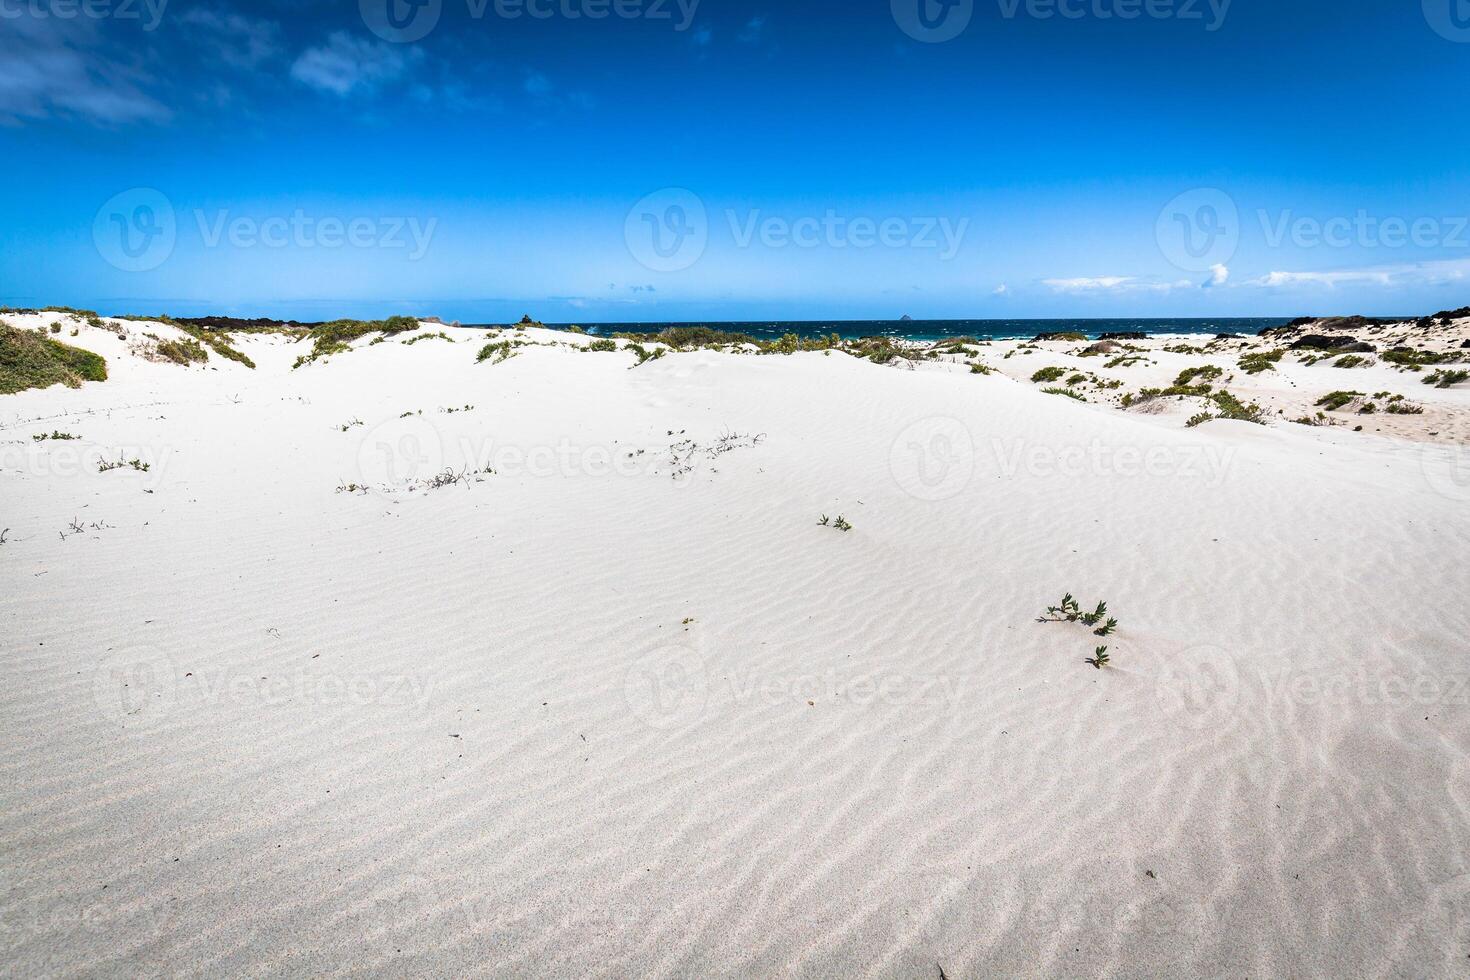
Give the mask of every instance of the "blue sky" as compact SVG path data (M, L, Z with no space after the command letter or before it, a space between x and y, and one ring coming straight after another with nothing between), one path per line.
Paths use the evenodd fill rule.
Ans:
M323 317L413 312L479 322L530 314L549 321L1106 316L1188 316L1421 313L1470 304L1470 0L1404 0L1395 4L1314 0L794 0L776 4L699 0L264 0L0 0L0 144L8 174L0 193L0 304L69 304L111 311Z

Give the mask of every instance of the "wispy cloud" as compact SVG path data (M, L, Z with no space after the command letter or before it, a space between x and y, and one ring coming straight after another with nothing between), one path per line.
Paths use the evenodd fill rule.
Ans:
M751 44L757 43L761 40L762 34L767 22L767 17L758 15L751 18L737 35L737 40L742 43Z
M1217 264L1211 267L1211 277L1203 285L1204 288L1214 288L1223 286L1228 283L1230 276L1230 270L1225 264Z
M1412 285L1436 285L1470 280L1470 259L1458 259L1343 270L1319 271L1273 271L1262 277L1248 281L1245 285L1267 288L1279 288L1295 286L1318 286L1330 288L1349 285L1375 285L1389 287Z
M280 26L271 21L244 16L234 12L207 8L187 10L181 17L181 22L193 28L194 40L208 51L212 57L229 66L244 69L255 69L283 55Z
M94 124L118 124L165 121L171 114L168 107L143 90L152 77L127 63L118 46L110 44L96 24L84 19L33 18L7 18L0 33L0 123L16 125L28 120L55 118L78 118Z
M330 35L326 44L307 49L296 60L291 69L291 75L298 81L320 91L344 97L357 92L369 92L405 76L423 56L417 49L404 50L389 44L356 38L342 30Z

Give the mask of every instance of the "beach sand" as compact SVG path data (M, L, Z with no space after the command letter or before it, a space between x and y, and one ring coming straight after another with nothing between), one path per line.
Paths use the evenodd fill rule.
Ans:
M583 352L590 338L540 329L486 333L432 324L293 369L306 344L283 335L236 335L256 369L217 357L191 368L135 356L143 332L173 338L170 325L66 319L62 340L106 355L109 381L0 395L0 628L8 681L0 695L1 954L13 975L939 976L1463 976L1470 945L1470 392L1377 364L1348 370L1289 356L1260 376L1234 370L1240 349L1163 353L1194 338L1142 342L1144 361L1108 370L1079 343L996 343L930 360L879 365L831 350L771 357L700 350L639 362L628 350ZM1164 398L1125 411L1111 400L1208 362L1235 376L1229 390L1264 407L1269 425L1221 419L1186 428L1201 402ZM1323 392L1404 393L1424 415L1333 413L1335 426L1295 425ZM1029 378L1053 364L1126 381L1119 389L1080 384L1088 403L1044 393ZM1106 639L1077 622L1037 622L1065 593L1119 621ZM477 364L487 340L515 345ZM27 328L57 316L6 315ZM1083 662L1107 645L1106 669Z

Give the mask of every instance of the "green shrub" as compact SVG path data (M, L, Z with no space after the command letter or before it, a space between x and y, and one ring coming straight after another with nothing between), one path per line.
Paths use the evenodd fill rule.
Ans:
M590 352L608 352L617 350L617 343L611 339L597 339L590 342L584 350Z
M106 381L107 375L105 359L94 353L53 340L38 331L25 331L0 323L0 394L9 394L33 388L44 388L59 383L75 389L85 381Z
M1354 391L1334 391L1323 396L1316 401L1315 406L1324 408L1328 411L1335 411L1347 405L1356 399L1364 397L1363 393Z
M1275 351L1253 353L1244 355L1239 360L1239 368L1247 374L1253 375L1269 370L1275 370L1274 365L1279 362L1284 354L1284 350L1273 350Z
M500 363L514 356L512 342L507 340L500 342L491 342L484 345L477 354L475 363L480 363L493 358L492 363Z
M651 352L639 343L630 343L624 349L635 354L638 358L637 365L641 365L649 360L656 360L666 355L667 349L663 347L657 347Z
M678 350L687 350L749 344L759 346L759 342L749 335L719 331L705 326L689 327L669 327L656 334L644 333L617 333L617 337L645 343L658 342Z
M1470 379L1470 371L1462 370L1437 370L1422 380L1424 384L1446 389Z
M316 326L307 335L313 339L313 348L310 354L299 357L293 367L299 367L313 362L319 358L348 351L352 341L372 333L391 335L417 329L419 324L416 319L406 316L396 316L380 321L338 320Z
M421 334L403 341L404 346L410 346L425 340L437 339L453 343L454 341L446 334L441 331L437 332ZM382 340L381 336L378 340Z
M158 355L168 361L186 366L191 363L203 363L207 361L208 355L204 348L198 341L191 338L182 338L177 340L159 341L156 350Z
M1211 396L1220 413L1219 418L1250 422L1265 425L1265 410L1256 403L1243 403L1228 391L1222 390Z
M1177 376L1174 383L1175 387L1188 387L1198 378L1205 380L1214 380L1222 376L1224 372L1220 367L1210 365L1185 369Z
M1450 363L1458 363L1462 356L1456 352L1436 352L1412 349L1396 349L1379 354L1382 360L1402 370L1411 371L1418 371L1424 366L1432 366Z
M1055 387L1046 387L1039 390L1044 393L1064 396L1082 402L1088 401L1083 395L1069 388Z
M1066 373L1066 369L1054 366L1041 369L1037 371L1032 375L1031 380L1034 383L1048 383L1060 380Z

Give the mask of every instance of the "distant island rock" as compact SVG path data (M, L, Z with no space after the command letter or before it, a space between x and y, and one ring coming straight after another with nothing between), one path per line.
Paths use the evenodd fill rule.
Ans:
M900 322L912 322L913 318L909 315L905 314L900 318Z

